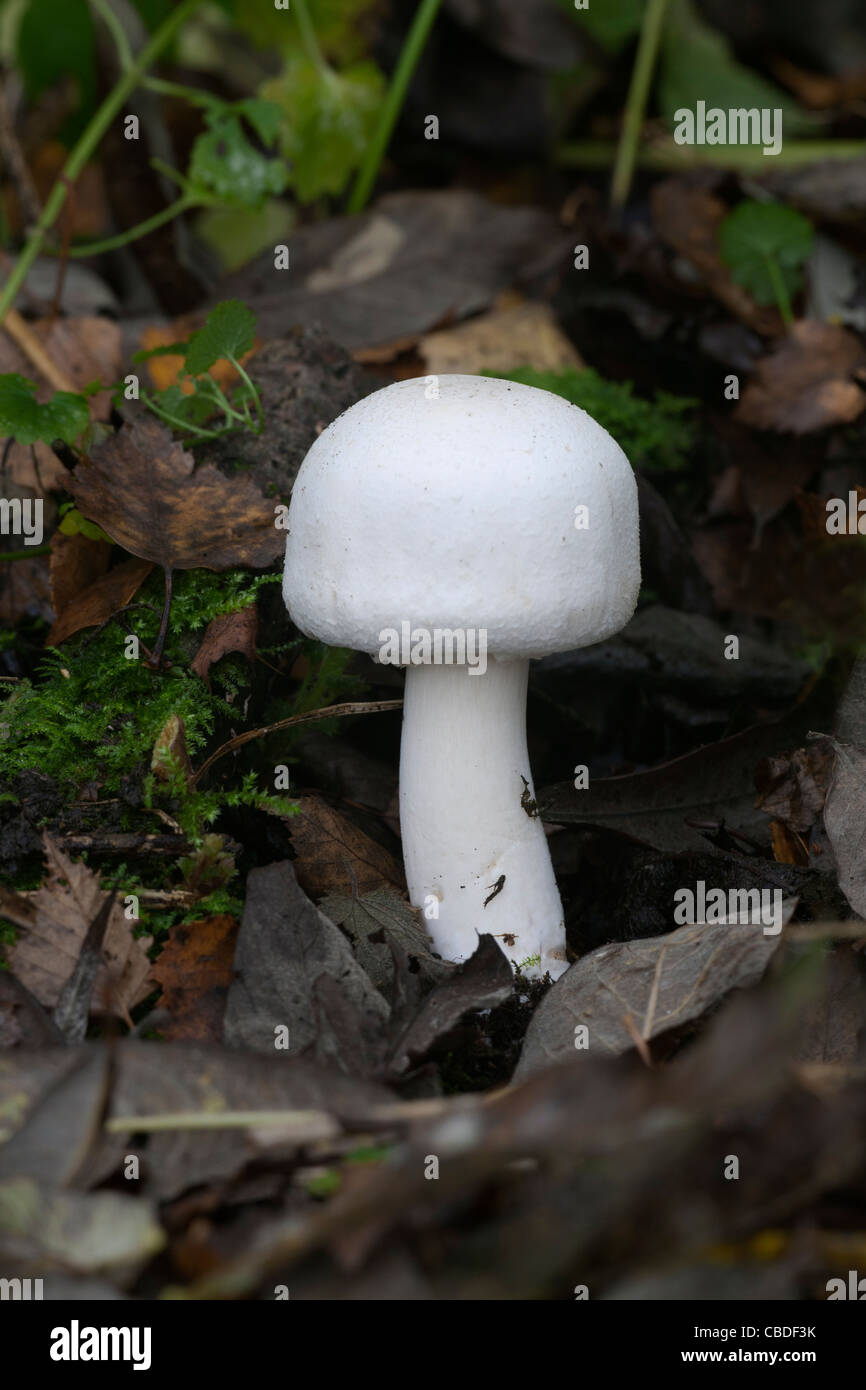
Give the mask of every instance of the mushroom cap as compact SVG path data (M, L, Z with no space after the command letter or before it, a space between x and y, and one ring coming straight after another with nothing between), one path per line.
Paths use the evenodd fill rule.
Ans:
M463 375L403 380L372 393L339 416L312 445L299 470L290 504L283 593L293 620L302 631L329 644L375 653L386 639L382 634L408 621L412 628L485 630L488 654L504 659L534 657L595 643L620 629L634 612L640 581L637 486L629 462L615 440L585 412L550 392L505 380ZM576 508L588 508L587 528L578 530Z

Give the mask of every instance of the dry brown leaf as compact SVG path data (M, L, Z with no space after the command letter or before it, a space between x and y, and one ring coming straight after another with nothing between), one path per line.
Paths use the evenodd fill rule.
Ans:
M755 780L759 795L756 805L768 815L784 822L794 831L807 832L820 817L833 771L834 757L830 743L818 741L809 746L762 760L756 769Z
M297 857L294 865L298 882L309 896L316 899L330 893L352 893L354 885L358 894L371 893L385 885L404 888L404 877L397 862L386 850L331 807L320 796L310 795L300 799L301 812L287 821Z
M461 373L476 374L487 370L503 372L527 366L540 370L557 371L567 367L582 368L584 364L579 354L560 328L551 308L544 303L531 301L494 309L458 326L424 335L419 342L419 350L426 362L426 370L432 374Z
M60 617L78 595L106 573L112 548L105 542L88 538L82 534L66 535L58 531L51 537L50 572L52 604L56 617Z
M730 270L721 260L719 245L719 226L729 210L727 205L706 188L686 178L669 178L654 186L650 200L654 224L660 238L699 271L707 289L739 319L763 335L777 335L784 327L776 309L758 306L748 293L733 280Z
M13 972L45 1008L53 1009L76 964L87 931L109 895L100 886L100 875L81 862L69 859L47 833L43 835L47 872L39 889L28 900L11 893L4 894L3 912L24 929L15 944L7 949L7 960ZM150 963L146 952L152 940L147 937L135 938L121 902L116 902L105 935L102 954L103 963L96 976L91 999L91 1012L115 1016L129 1022L129 1010L149 992Z
M191 664L191 669L209 685L209 673L211 666L228 653L239 652L250 662L254 661L258 624L256 605L252 604L242 610L217 616L208 626L201 645Z
M49 645L58 645L80 630L101 624L128 605L153 568L149 561L131 557L104 574L72 597L61 610L49 634ZM56 534L52 541L52 579L54 572L54 542L59 538ZM90 542L90 544L103 545L106 552L110 549L101 542Z
M48 354L61 368L72 385L79 391L96 379L110 385L120 374L123 358L122 335L120 327L108 318L96 315L68 319L38 320L28 325ZM6 458L6 475L19 486L28 488L43 497L50 490L68 486L69 474L50 447L40 442L32 447L13 443ZM36 398L42 403L54 395L54 387L43 382L30 360L6 333L0 333L0 373L16 373L37 382ZM111 410L110 391L104 390L90 398L88 403L93 420L108 420ZM0 440L0 452L5 442Z
M125 425L77 466L70 487L81 511L130 553L172 569L204 568L219 571L239 565L267 566L283 552L285 540L274 524L274 508L247 475L226 477L210 463L195 469L193 456L154 417L142 416Z
M168 719L156 739L151 758L151 769L155 775L163 780L169 780L177 768L181 770L187 783L191 779L193 772L186 745L184 721L180 716L173 714Z
M754 375L743 394L735 412L736 419L754 427L802 434L855 420L866 406L866 395L853 378L866 375L866 351L856 336L839 325L803 319L796 323L770 354L759 361Z
M153 978L162 986L161 1005L171 1016L168 1022L160 1026L160 1032L168 1040L188 1040L220 1042L227 995L234 973L233 965L238 923L231 915L216 915L174 927L152 971Z

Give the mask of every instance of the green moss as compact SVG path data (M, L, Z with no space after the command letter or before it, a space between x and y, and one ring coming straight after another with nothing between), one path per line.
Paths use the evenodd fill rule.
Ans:
M670 471L684 468L695 441L695 425L690 417L698 401L658 391L652 402L634 396L631 382L608 381L591 368L580 370L568 368L558 372L545 372L526 367L507 373L486 372L487 376L510 380L552 392L585 410L615 438L632 464L648 471Z
M124 619L141 644L139 660L126 656L129 643L122 624L111 622L100 631L79 633L60 650L48 649L34 679L21 682L0 704L0 721L8 725L8 736L0 742L0 779L35 768L71 788L95 780L108 792L117 791L125 779L147 767L156 738L172 714L184 720L187 748L192 755L202 749L220 716L237 717L232 698L250 679L244 662L223 661L211 690L187 668L200 634L213 617L250 605L262 585L275 579L239 571L218 575L202 570L177 574L166 653L172 669L154 671L145 666L145 650L156 642L162 604L162 574L152 575Z

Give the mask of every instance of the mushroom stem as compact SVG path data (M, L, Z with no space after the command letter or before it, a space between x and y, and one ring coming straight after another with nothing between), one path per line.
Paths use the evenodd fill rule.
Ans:
M563 913L543 828L537 815L526 741L526 704L528 660L490 661L483 675L467 665L410 665L406 674L400 770L400 808L405 868L411 903L423 910L426 928L443 958L459 962L468 959L477 947L479 933L493 933L513 965L522 964L525 975L558 977L567 967Z

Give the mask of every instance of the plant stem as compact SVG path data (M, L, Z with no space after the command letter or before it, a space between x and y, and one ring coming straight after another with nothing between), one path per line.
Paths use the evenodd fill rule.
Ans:
M89 0L92 6L102 18L114 41L121 67L124 71L129 69L133 64L134 60L127 36L120 21L114 12L109 0Z
M392 77L373 137L368 146L348 202L347 209L349 213L358 213L365 207L379 171L385 152L404 101L407 90L437 14L441 0L421 0Z
M255 403L258 421L258 433L261 433L264 428L264 420L261 400L257 389L254 385L241 363L231 355L228 359L238 373L244 383L248 388ZM245 407L249 404L245 401Z
M51 549L51 544L43 544L43 545L28 547L24 549L15 551L0 551L0 562L15 561L30 558L34 556L50 553Z
M142 237L194 207L199 206L199 200L191 195L185 194L177 200L149 218L125 231L99 241L78 245L69 250L69 258L84 258L116 249Z
M171 12L101 104L70 153L61 175L57 178L36 225L28 237L23 249L0 295L0 324L13 303L43 245L46 235L58 216L68 195L69 186L75 183L130 93L150 66L201 2L201 0L182 0L181 4Z
M321 73L328 72L329 66L320 47L307 7L306 0L293 0L293 4L301 37L302 43L309 59Z
M774 256L765 254L763 258L775 295L778 309L783 321L788 328L793 324L794 320L790 299L779 265Z
M626 104L611 185L611 203L616 208L622 207L627 199L633 176L639 140L661 36L668 0L648 0L643 17L639 43Z
M853 161L866 157L866 141L787 141L777 157L765 157L760 146L731 146L701 147L676 145L671 139L644 144L638 151L636 161L639 167L658 172L674 172L678 170L711 166L752 173L767 172L779 167L794 168L827 160L838 161ZM606 169L616 161L617 148L612 142L601 140L565 142L554 149L554 161L562 166L589 169Z

